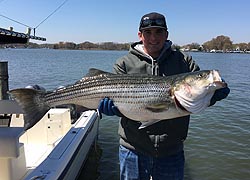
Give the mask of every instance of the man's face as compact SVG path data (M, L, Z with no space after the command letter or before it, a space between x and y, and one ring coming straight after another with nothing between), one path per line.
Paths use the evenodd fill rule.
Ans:
M161 28L150 28L143 30L140 32L138 32L139 39L141 40L144 45L144 49L146 53L147 53L154 58L156 58L159 56L162 49L168 37L168 33L165 29Z

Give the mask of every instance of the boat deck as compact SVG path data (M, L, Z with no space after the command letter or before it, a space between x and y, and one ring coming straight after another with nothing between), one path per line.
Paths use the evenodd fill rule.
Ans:
M41 177L44 179L57 179L70 178L74 179L76 178L86 159L89 151L98 134L99 119L96 111L84 111L80 117L72 125L71 121L70 110L65 108L57 108L53 109L50 109L44 117L31 128L25 131L23 127L24 123L23 116L22 114L12 114L11 123L10 121L9 127L1 127L0 140L1 149L0 150L0 166L1 170L0 175L1 179L6 180L22 180L31 179L35 177Z

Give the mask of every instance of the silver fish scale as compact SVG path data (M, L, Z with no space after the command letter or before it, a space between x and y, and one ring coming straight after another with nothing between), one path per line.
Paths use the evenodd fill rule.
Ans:
M167 79L163 77L154 76L136 75L119 75L101 74L101 75L90 77L86 77L82 79L75 84L46 94L46 102L51 105L55 105L71 103L82 105L86 107L92 108L96 108L100 100L105 97L109 97L113 100L115 104L148 104L163 101L170 101L169 93L170 89L170 84L167 84Z

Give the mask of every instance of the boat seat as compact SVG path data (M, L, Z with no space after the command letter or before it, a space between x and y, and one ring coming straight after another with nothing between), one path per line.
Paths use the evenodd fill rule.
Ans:
M0 151L0 158L17 158L19 155L19 137L25 132L23 127L0 127L0 142L1 146Z
M23 143L19 143L19 138L24 132L24 128L22 127L0 127L0 146L1 144L0 151L0 170L1 168L0 175L0 179L9 180L15 180L19 179L24 176L27 171L25 157L24 149L24 145Z

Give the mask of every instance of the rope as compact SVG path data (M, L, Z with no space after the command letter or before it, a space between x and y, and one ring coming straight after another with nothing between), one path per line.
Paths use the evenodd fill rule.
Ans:
M42 21L33 29L36 29L37 28L49 18L57 11L69 0L66 0L57 8L49 15Z
M10 18L1 14L0 15L1 16L7 19L15 22L22 25L27 27L30 28L31 28L31 27L25 24Z

